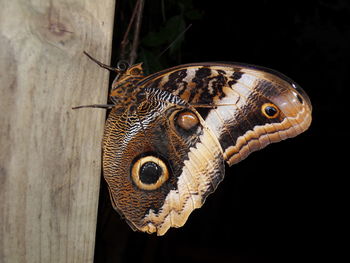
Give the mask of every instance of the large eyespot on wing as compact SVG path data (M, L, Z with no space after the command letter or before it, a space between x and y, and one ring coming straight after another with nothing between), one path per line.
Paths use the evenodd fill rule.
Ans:
M312 109L310 100L305 92L294 82L280 73L273 70L257 66L235 63L199 63L178 66L157 73L146 78L139 83L142 86L162 89L178 96L195 107L219 141L224 152L224 157L230 166L244 159L251 153L263 148L269 144L298 135L304 131L310 126Z
M145 190L149 190L149 191L158 189L167 181L169 177L169 173L168 166L162 159L156 156L147 155L139 158L134 159L134 162L131 167L131 177L136 186L140 189Z
M222 150L218 141L196 111L176 96L164 91L156 90L148 90L146 99L136 106L122 109L114 108L108 118L105 130L103 145L103 164L104 176L108 184L113 206L119 213L123 215L131 227L144 232L162 235L171 227L179 227L183 225L192 211L202 205L209 194L214 191L224 175L224 168L222 154Z

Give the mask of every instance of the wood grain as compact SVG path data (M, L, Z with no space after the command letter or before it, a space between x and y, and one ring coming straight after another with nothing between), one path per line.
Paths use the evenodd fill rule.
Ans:
M99 187L101 168L101 141L106 111L98 109L89 109L73 110L70 108L79 104L106 103L109 73L100 68L83 55L84 49L105 63L109 63L114 13L114 0L91 1L79 0L49 1L0 0L0 125L0 262L92 262L93 258Z

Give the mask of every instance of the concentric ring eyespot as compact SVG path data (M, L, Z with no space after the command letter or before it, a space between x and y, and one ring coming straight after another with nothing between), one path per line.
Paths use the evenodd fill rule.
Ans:
M159 188L168 180L169 176L169 171L167 166L164 161L157 157L150 155L148 156L144 156L140 158L134 162L131 171L131 176L133 181L137 187L143 190L155 190Z
M199 120L197 116L194 112L187 110L186 111L182 111L177 114L175 118L176 124L181 128L188 131L195 127L199 124Z
M280 112L280 111L277 106L271 103L266 103L262 105L261 110L264 116L270 119L273 119L279 116Z

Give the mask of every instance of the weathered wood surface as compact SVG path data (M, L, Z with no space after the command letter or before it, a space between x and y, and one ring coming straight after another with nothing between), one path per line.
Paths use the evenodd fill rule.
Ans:
M114 10L114 0L91 1L79 0L46 1L32 0L0 0L0 148L0 262L91 262L93 258L100 175L101 141L105 115L104 109L93 109L71 110L72 106L85 104L106 102L109 74L83 55L84 50L108 64L110 56Z

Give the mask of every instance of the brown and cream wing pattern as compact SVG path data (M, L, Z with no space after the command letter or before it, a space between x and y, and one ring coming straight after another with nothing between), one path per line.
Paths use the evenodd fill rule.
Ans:
M111 198L114 208L122 214L131 227L144 232L162 235L171 227L180 227L185 223L190 213L195 209L201 207L207 195L215 190L224 175L224 166L220 144L215 136L195 109L177 96L159 89L148 89L145 93L139 94L137 104L117 106L112 109L106 124L103 145L103 164L104 176L108 184Z
M295 136L306 130L311 122L311 103L306 93L295 83L291 79L276 71L262 67L236 63L199 63L179 66L156 73L142 80L139 85L143 87L157 88L174 94L193 106L200 114L220 142L224 158L230 166L244 159L251 153L264 147L271 143Z
M305 92L294 82L278 72L265 68L241 64L215 63L199 63L178 66L144 77L141 64L131 66L113 82L110 99L113 103L106 125L103 142L103 172L108 185L113 206L126 220L133 229L149 233L165 234L170 227L179 227L184 225L190 213L195 209L201 207L208 195L213 192L224 177L224 161L231 165L247 157L250 153L258 150L271 143L295 136L306 130L311 122L311 103Z

